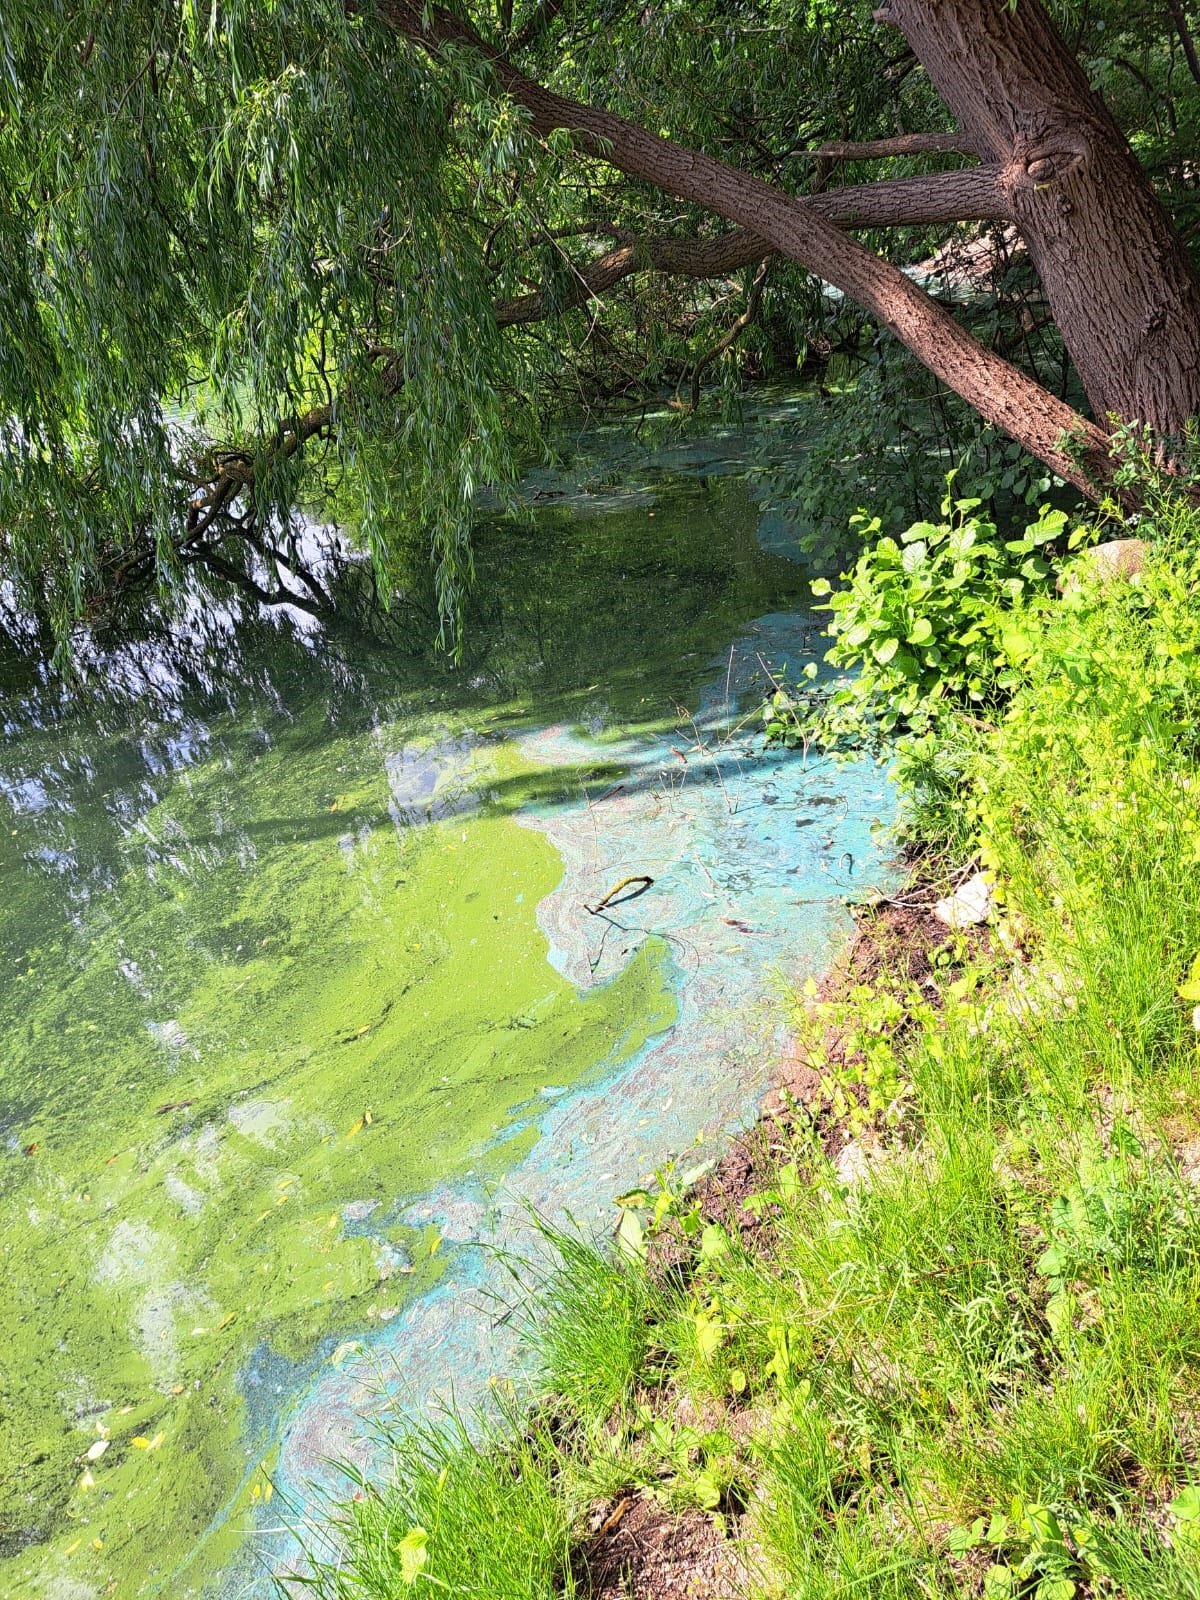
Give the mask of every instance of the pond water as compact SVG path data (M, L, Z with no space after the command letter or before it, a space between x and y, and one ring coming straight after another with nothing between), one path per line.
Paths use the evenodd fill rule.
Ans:
M469 1405L512 1363L510 1326L495 1315L493 1243L527 1234L527 1208L611 1227L613 1197L674 1156L690 1167L751 1113L783 1045L783 985L825 965L850 930L845 902L887 873L873 829L892 809L882 772L767 752L739 717L760 695L766 671L805 660L816 628L783 525L763 515L742 475L750 450L789 449L793 404L760 407L752 428L657 444L614 429L581 440L568 467L530 475L531 519L494 517L479 533L480 600L464 668L375 643L327 638L286 618L192 619L168 641L116 650L74 698L13 670L0 695L0 1253L0 1596L266 1595L271 1570L296 1558L288 1527L340 1481L330 1459L371 1460L370 1425L389 1407L422 1408L450 1386ZM598 915L588 909L634 873L654 882Z

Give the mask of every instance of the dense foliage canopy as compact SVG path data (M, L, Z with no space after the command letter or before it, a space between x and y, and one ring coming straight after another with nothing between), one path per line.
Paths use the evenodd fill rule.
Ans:
M503 482L555 407L674 386L739 368L785 374L841 343L862 353L862 315L830 301L802 268L737 241L705 210L631 179L563 133L535 134L527 110L503 93L485 53L458 42L433 51L398 31L387 10L329 0L129 0L10 0L0 17L0 600L38 615L59 640L109 596L152 574L169 583L191 565L319 606L325 593L303 561L295 507L338 490L372 552L385 594L414 546L433 547L444 616L470 571L469 515L480 484ZM657 0L652 5L487 2L460 9L473 29L544 84L615 111L797 195L819 196L833 184L963 166L962 156L938 149L863 165L823 145L950 130L949 115L905 41L855 0ZM1200 129L1200 69L1183 0L1069 0L1057 19L1185 232L1200 220L1193 152ZM975 319L1012 359L1071 393L1068 363L1008 238ZM860 235L895 262L920 260L951 231L928 223Z

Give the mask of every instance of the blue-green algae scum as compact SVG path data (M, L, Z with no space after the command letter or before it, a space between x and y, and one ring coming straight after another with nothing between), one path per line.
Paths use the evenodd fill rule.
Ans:
M74 698L12 667L3 686L0 779L0 1596L70 1599L263 1594L298 1555L287 1528L340 1486L334 1460L371 1461L372 1420L390 1407L424 1408L451 1389L468 1406L513 1365L507 1325L495 1315L493 1244L520 1236L528 1210L611 1226L613 1197L674 1155L690 1165L752 1110L781 1048L779 981L823 967L850 927L844 903L883 871L871 827L891 810L882 773L763 753L753 731L728 732L763 684L763 667L802 659L814 635L802 569L784 557L739 473L746 439L732 431L654 451L618 434L587 440L569 476L542 472L529 483L533 520L495 518L479 535L480 605L464 668L252 616L238 628L179 627L171 642L117 648ZM597 916L587 910L633 873L654 879L646 892Z

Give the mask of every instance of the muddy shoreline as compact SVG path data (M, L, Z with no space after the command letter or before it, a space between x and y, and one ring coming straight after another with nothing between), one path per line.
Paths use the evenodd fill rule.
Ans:
M905 1143L904 1116L887 1129L862 1120L868 1098L863 1084L856 1085L860 1114L836 1110L829 1089L831 1069L852 1086L856 1054L844 1030L820 1020L805 1041L798 1038L778 1071L751 1128L733 1140L714 1168L689 1192L703 1223L723 1226L758 1255L771 1250L771 1208L749 1202L769 1187L782 1162L795 1156L798 1140L815 1139L830 1167L853 1183L879 1152ZM574 1568L580 1594L595 1600L732 1600L744 1593L753 1552L745 1506L729 1505L716 1517L693 1507L675 1515L646 1491L630 1489L594 1507L590 1535L577 1554ZM851 908L856 922L850 943L807 996L809 1015L819 1019L845 1003L865 984L887 983L925 993L938 1004L937 969L943 982L989 943L986 927L954 933L935 917L933 907L947 888L932 859L902 855L903 885L895 894ZM676 1426L725 1427L735 1436L753 1431L756 1414L727 1401L703 1415L693 1415L691 1403L669 1391L643 1397ZM669 1227L649 1242L647 1270L662 1280L677 1279L694 1257L694 1245ZM897 1041L914 1025L910 1017L897 1021Z

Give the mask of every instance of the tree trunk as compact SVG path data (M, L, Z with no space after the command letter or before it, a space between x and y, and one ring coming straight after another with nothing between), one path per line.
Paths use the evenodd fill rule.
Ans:
M876 18L898 26L982 162L999 164L1009 213L1025 239L1060 331L1097 418L1144 422L1157 434L1179 437L1188 419L1200 412L1200 287L1180 243L1127 142L1037 0L888 0Z

